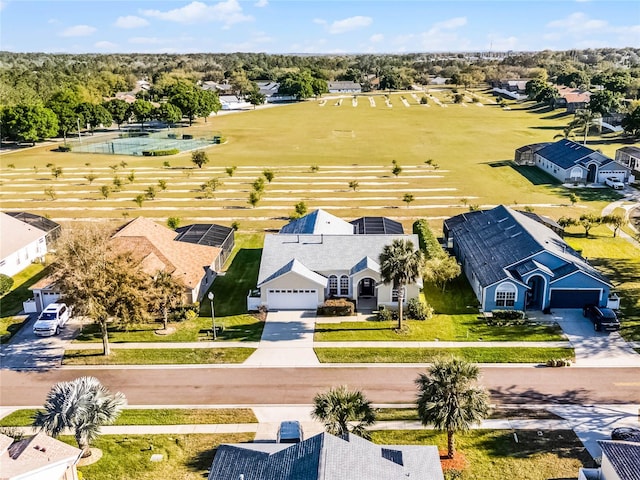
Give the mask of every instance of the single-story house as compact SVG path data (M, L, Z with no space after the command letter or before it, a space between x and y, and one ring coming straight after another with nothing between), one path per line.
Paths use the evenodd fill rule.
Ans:
M362 93L362 88L361 84L353 81L333 81L328 83L328 93Z
M451 79L447 77L435 76L429 76L428 84L431 85L445 85Z
M43 261L48 250L49 241L55 239L59 232L60 226L56 223L41 216L19 212L0 213L0 273L10 276L17 274L34 262Z
M591 92L564 86L558 86L557 88L559 96L554 101L554 106L557 107L566 108L567 113L575 113L577 110L586 109L590 101Z
M547 146L552 142L542 142L544 143L539 143L527 145L520 147L515 150L514 162L518 165L527 165L531 166L535 165L534 154L538 151Z
M533 155L536 166L564 183L574 183L579 182L604 184L607 177L613 177L624 183L634 180L630 168L623 165L597 151L567 139L562 139L536 151Z
M325 433L321 433L299 443L292 444L280 443L261 443L223 444L218 448L212 464L208 480L258 480L267 479L290 480L350 480L355 478L371 480L396 480L400 479L425 480L444 480L437 446L397 445L378 445L352 434L338 437Z
M235 245L235 232L233 228L216 224L192 224L186 226L177 228L176 231L179 235L174 239L179 242L184 242L213 247L217 247L222 250L216 262L216 271L221 270L224 264L231 254Z
M221 105L221 110L240 110L250 108L252 107L251 103L242 99L235 95L228 95L220 95L219 98Z
M48 436L43 431L33 436L17 441L10 437L0 433L0 480L78 480L79 476L75 467L82 454L82 450Z
M640 443L633 441L597 441L602 450L602 457L600 469L580 469L578 480L636 480L640 479Z
M379 256L385 246L390 244L395 239L411 240L417 250L419 241L416 235L407 235L403 233L378 233L380 229L365 230L364 223L393 226L390 222L372 220L371 216L349 223L322 210L317 210L284 226L278 234L268 234L265 238L257 285L260 290L260 305L272 310L285 309L316 309L328 298L343 297L355 300L356 308L373 307L380 305L393 306L397 300L397 291L392 284L383 284L380 274ZM418 297L423 283L419 282L405 287L405 301Z
M615 161L629 168L636 174L640 174L640 147L634 146L628 146L617 149L615 156Z
M531 218L506 206L501 205L492 209L464 213L445 220L443 229L446 246L452 250L478 299L483 311L491 311L496 309L543 310L550 308L580 308L588 304L607 306L611 285L606 277L592 266L551 229Z

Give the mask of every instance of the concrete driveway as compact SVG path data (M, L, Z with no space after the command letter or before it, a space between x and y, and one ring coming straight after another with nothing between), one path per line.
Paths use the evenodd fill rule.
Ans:
M64 353L64 345L74 338L80 326L80 322L72 318L67 323L59 335L48 337L37 337L32 330L38 314L32 314L28 320L8 344L0 345L0 365L2 369L21 370L48 370L59 367Z
M621 336L618 332L595 332L591 321L587 318L583 317L581 309L559 309L553 311L552 317L561 327L575 350L576 366L596 366L600 367L617 366L640 366L640 356Z
M313 349L313 343L316 315L315 311L275 311L268 313L263 332L258 348L243 364L253 366L318 366L319 362Z

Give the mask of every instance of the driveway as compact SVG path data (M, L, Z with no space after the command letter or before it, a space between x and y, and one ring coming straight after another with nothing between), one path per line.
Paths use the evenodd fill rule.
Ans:
M591 321L583 316L581 309L559 309L553 311L552 317L561 327L575 350L576 366L591 366L606 367L613 366L640 367L640 356L621 336L618 332L595 332Z
M37 318L37 314L32 314L19 331L11 340L9 344L0 345L0 365L2 369L21 370L48 370L59 367L64 353L64 345L74 338L80 326L80 322L72 318L61 331L60 335L48 337L38 337L31 331Z
M260 343L257 350L242 364L252 366L318 366L319 362L313 349L313 343L316 315L314 311L275 311L268 313Z

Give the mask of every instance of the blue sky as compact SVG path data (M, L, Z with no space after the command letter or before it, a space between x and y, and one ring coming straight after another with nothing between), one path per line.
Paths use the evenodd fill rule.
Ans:
M0 49L19 52L104 53L122 52L170 53L225 52L307 53L394 53L407 52L532 50L640 46L640 3L632 0L543 0L531 1L429 0L395 1L391 0L319 1L293 0L137 0L39 0L0 0Z

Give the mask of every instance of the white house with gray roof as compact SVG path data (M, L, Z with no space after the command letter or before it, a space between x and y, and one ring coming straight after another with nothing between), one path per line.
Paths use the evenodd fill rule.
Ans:
M397 292L392 284L383 284L380 274L379 256L384 247L396 239L409 240L418 248L418 236L400 233L390 234L368 234L359 227L363 218L350 223L321 210L317 210L284 226L278 234L266 234L257 285L260 290L260 304L271 310L287 309L314 310L328 298L343 297L355 300L357 308L381 305L393 306L397 301ZM406 285L405 301L418 297L422 284L419 280L418 284Z

